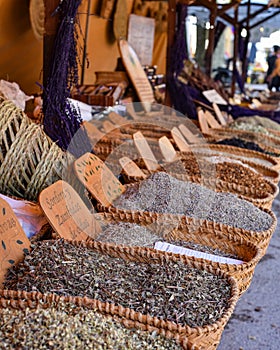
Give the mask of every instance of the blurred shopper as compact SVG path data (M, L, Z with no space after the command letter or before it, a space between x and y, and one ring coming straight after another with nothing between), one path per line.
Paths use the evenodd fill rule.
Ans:
M280 47L277 45L273 45L274 53L268 57L267 61L268 65L268 69L267 74L266 81L268 85L269 90L272 90L274 87L276 91L280 91Z

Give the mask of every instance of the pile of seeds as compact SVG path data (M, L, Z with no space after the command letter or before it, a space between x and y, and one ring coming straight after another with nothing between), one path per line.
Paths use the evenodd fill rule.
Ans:
M243 122L237 122L239 123L234 123L230 124L230 128L236 130L241 130L258 133L264 134L269 136L273 136L266 128L260 125L253 125L249 123Z
M96 241L110 243L119 245L134 246L139 246L143 247L154 248L155 243L159 241L167 242L175 245L207 253L230 258L239 259L237 256L229 253L227 253L218 249L188 241L176 240L170 238L172 237L167 237L164 232L157 234L152 232L152 225L150 226L138 225L134 223L120 222L111 223L104 227L102 231L95 239Z
M72 304L59 302L50 306L46 309L39 306L35 309L30 309L20 310L9 308L0 309L0 336L1 348L10 349L59 349L64 350L68 349L123 350L147 349L152 350L156 349L161 350L167 349L178 350L182 348L174 340L166 338L153 332L153 333L146 332L133 329L127 329L119 323L115 321L110 317L106 317L96 311L76 306Z
M55 293L61 295L85 296L129 308L135 311L182 325L188 325L192 327L212 324L222 317L227 308L231 292L231 285L226 279L199 269L192 268L180 262L167 262L160 264L149 262L142 262L130 261L112 257L81 246L75 246L62 240L55 241L44 241L36 243L30 253L23 261L9 270L4 283L4 289L35 291L43 293Z
M158 172L153 174L147 179L128 187L126 191L113 203L115 207L127 210L177 214L221 223L231 226L258 232L266 230L270 228L273 221L271 216L247 201L239 199L236 195L229 193L217 193L207 188L194 183L178 180L166 173Z
M267 151L259 146L259 145L255 143L250 141L246 141L240 138L233 137L235 138L224 139L217 142L215 143L217 144L234 146L237 147L251 150L259 152L270 155L275 157L279 157L280 155L276 153L268 151Z
M199 163L195 161L192 163L184 159L176 162L170 163L165 166L165 170L176 177L175 173L176 174L184 174L190 176L197 176L198 183L202 178L211 178L216 177L221 180L227 182L235 183L244 186L249 187L253 186L260 190L264 193L273 193L273 189L269 182L265 181L263 177L259 174L249 168L239 164L232 162L225 161L223 162L217 162L216 165L207 160Z

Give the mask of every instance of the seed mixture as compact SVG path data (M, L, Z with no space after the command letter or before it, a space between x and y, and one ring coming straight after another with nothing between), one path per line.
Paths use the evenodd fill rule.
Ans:
M32 350L51 349L65 350L80 349L109 350L133 350L137 349L158 350L163 350L165 349L178 350L182 348L178 345L175 340L166 338L158 334L146 332L134 329L127 329L120 323L95 311L67 303L60 302L49 306L48 308L43 308L39 306L35 309L26 308L25 310L21 310L9 308L0 309L0 341L2 349L28 349Z
M166 173L158 172L153 174L148 178L138 183L133 184L119 197L113 203L115 207L127 210L177 214L221 223L227 225L244 229L258 232L266 230L271 227L273 220L269 214L261 210L249 202L238 198L236 195L229 193L217 193L207 188L194 183L178 180Z
M160 264L149 262L130 261L112 257L81 246L75 246L62 240L37 242L29 254L25 257L24 261L13 267L8 271L4 285L5 289L36 291L43 293L54 293L62 295L85 296L105 302L111 303L132 309L143 314L149 314L160 319L168 320L180 325L201 326L214 323L221 317L227 308L231 293L231 285L226 279L203 270L192 268L180 262L167 262Z
M167 242L175 245L207 253L230 258L238 259L237 255L230 254L213 247L195 243L190 241L176 240L166 236L164 233L160 234L153 233L149 228L149 226L139 225L134 223L120 222L115 223L111 223L105 226L101 233L94 239L97 241L110 243L119 245L134 246L139 246L143 247L154 248L155 243L159 241Z

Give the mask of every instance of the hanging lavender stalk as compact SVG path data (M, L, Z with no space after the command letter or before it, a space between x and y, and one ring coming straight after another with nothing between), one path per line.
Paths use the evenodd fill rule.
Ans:
M78 157L84 153L91 150L91 146L86 133L85 129L80 127L82 120L80 113L69 101L71 87L78 84L78 76L77 49L78 35L76 31L77 20L76 17L79 6L82 0L61 0L58 7L52 14L61 18L55 41L51 63L50 73L44 93L44 119L43 123L46 134L64 150L69 150L74 156ZM79 130L79 133L75 133Z
M169 81L170 93L171 99L175 109L193 119L197 117L196 108L188 90L188 86L182 83L178 80L178 76L182 70L184 65L184 60L188 59L186 40L186 19L188 11L188 6L181 4L177 4L178 22L179 22L174 44L171 50L171 61L172 63L170 68L172 73L170 76L170 83Z

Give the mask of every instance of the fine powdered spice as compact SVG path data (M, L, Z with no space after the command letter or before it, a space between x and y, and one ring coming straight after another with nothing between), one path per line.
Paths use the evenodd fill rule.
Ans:
M85 296L129 308L135 311L182 325L188 325L192 327L212 324L222 317L227 308L231 293L231 284L224 278L189 266L180 262L168 262L156 263L150 259L145 258L145 262L124 260L120 258L114 258L85 247L81 245L77 246L62 240L55 241L44 241L36 243L30 253L23 261L9 270L4 286L5 289L32 291L38 291L42 293L54 293L62 295Z
M1 348L6 349L27 349L31 350L50 349L64 350L79 349L110 350L128 350L143 349L152 350L156 349L161 350L167 349L174 350L178 350L182 348L175 340L166 338L153 332L153 333L146 332L134 329L127 329L120 323L95 311L67 303L61 302L51 305L47 308L42 308L40 304L36 309L31 309L27 308L23 310L8 308L4 308L0 309L0 336Z
M114 202L115 207L127 210L140 211L144 211L182 215L190 217L209 220L227 225L257 232L261 232L270 228L273 221L270 215L247 201L240 199L235 195L230 193L217 193L207 188L194 183L178 180L166 173L158 172L153 174L147 179L128 187L126 191L118 198Z

